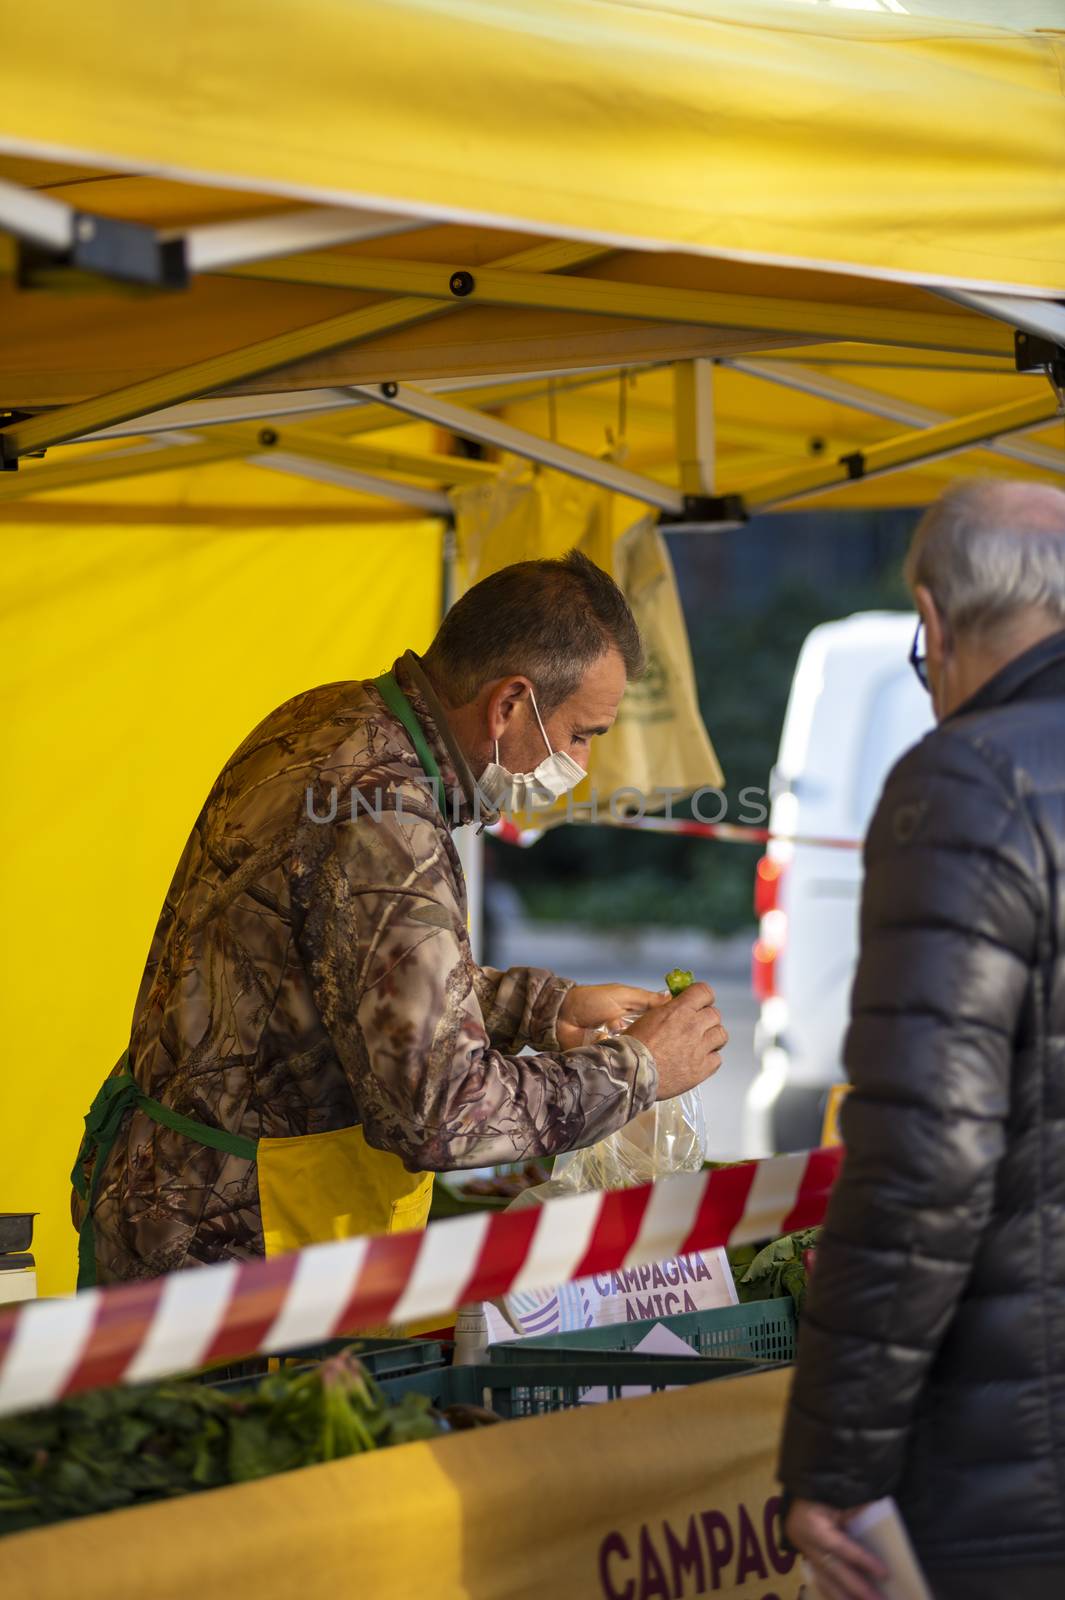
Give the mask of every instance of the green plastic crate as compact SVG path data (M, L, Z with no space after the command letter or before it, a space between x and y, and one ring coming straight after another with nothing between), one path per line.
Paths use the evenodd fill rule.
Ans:
M700 1356L717 1359L730 1358L749 1362L774 1363L794 1361L797 1327L793 1301L789 1297L633 1322L620 1323L595 1328L513 1340L489 1347L490 1362L503 1365L527 1360L564 1362L575 1352L605 1351L631 1352L655 1326L662 1325L691 1345Z
M279 1361L287 1366L306 1367L323 1361L345 1349L351 1349L375 1379L409 1376L429 1368L442 1367L450 1358L450 1347L437 1340L352 1338L335 1339L286 1351L280 1357L259 1357L208 1370L199 1375L199 1381L228 1390L237 1390L256 1383Z
M438 1406L460 1403L484 1406L506 1419L555 1412L581 1406L590 1388L605 1388L607 1400L621 1398L625 1388L640 1387L658 1390L714 1380L760 1369L764 1364L745 1360L674 1358L591 1351L567 1351L564 1363L554 1359L543 1361L526 1350L526 1360L481 1366L445 1367L381 1381L384 1392L395 1400L412 1390L425 1394Z

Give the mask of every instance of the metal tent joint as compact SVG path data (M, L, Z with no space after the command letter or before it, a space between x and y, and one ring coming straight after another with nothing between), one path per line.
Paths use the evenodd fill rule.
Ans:
M701 526L733 526L747 522L749 515L743 496L739 494L717 495L684 495L682 509L675 512L664 511L659 519L662 526L676 526L694 524Z
M1061 410L1065 412L1065 347L1051 339L1023 330L1015 332L1015 365L1019 373L1044 372L1055 393Z
M194 274L226 271L282 257L323 250L356 240L377 239L415 231L425 224L418 218L351 207L302 206L289 211L187 228L179 234L160 232L148 225L79 210L46 191L28 189L0 178L0 227L17 241L15 261L18 280L23 288L84 286L73 274L82 271L102 280L157 290L185 288Z
M13 472L18 470L18 454L5 446L4 429L25 419L31 414L20 410L0 410L0 472ZM35 454L44 455L43 450Z
M31 290L57 269L88 273L103 279L161 290L175 290L187 287L189 276L184 238L163 238L154 228L137 223L75 211L71 213L70 243L62 249L27 240L19 240L15 278L20 287Z

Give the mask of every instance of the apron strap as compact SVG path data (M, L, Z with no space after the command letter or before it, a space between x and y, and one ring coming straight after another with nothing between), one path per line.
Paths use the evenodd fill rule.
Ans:
M72 1185L86 1207L79 1233L77 1286L79 1290L96 1284L96 1266L93 1212L98 1184L112 1147L126 1114L135 1109L142 1110L155 1121L196 1142L249 1161L256 1161L257 1141L212 1126L177 1112L141 1092L130 1071L127 1051L123 1055L115 1071L104 1081L85 1118L85 1131L71 1175ZM92 1160L91 1178L86 1179L84 1166Z
M139 1108L159 1123L201 1144L251 1162L257 1159L257 1141L213 1126L179 1113L146 1095L138 1093L137 1102Z
M421 726L408 699L399 686L392 672L388 672L372 680L386 705L402 724L410 737L424 772L433 782L436 800L441 813L447 818L442 778L438 764L430 749Z

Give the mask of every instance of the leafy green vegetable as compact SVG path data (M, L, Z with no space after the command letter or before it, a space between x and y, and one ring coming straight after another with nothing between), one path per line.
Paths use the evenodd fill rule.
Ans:
M675 997L682 992L694 982L694 977L692 971L677 968L670 971L664 978L672 996Z
M165 1382L142 1387L98 1389L43 1410L0 1420L0 1534L40 1526L64 1519L257 1478L382 1447L437 1436L444 1428L425 1396L410 1392L391 1404L354 1355L346 1349L313 1368L284 1368L263 1378L255 1388L230 1394L192 1381Z
M821 1227L814 1227L779 1238L758 1251L752 1246L738 1247L727 1252L739 1299L743 1303L791 1296L798 1314L802 1311L809 1278L804 1263L805 1252L815 1247L821 1232Z

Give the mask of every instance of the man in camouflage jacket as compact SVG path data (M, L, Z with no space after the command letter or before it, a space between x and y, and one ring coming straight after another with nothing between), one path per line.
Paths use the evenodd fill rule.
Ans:
M478 968L470 951L463 877L450 829L475 817L475 775L419 658L409 651L393 667L441 771L443 811L426 782L411 739L372 681L331 684L297 696L261 722L223 769L198 818L165 899L136 1004L128 1059L139 1090L182 1114L252 1139L321 1133L360 1124L369 1145L395 1153L412 1172L524 1160L592 1144L655 1102L660 1074L649 1045L631 1033L562 1050L557 1029L572 984L544 970ZM205 1147L136 1109L127 1115L98 1179L93 1211L98 1281L147 1277L192 1265L264 1253L255 1162ZM610 1022L626 1007L650 1005L650 993L605 986L574 995L603 996L599 1012L574 1004L574 1023ZM708 990L705 995L693 1082L715 1070L724 1036ZM74 1195L74 1221L79 1226L85 1204ZM680 1053L693 1054L691 1028ZM592 1037L571 1026L570 1040Z

